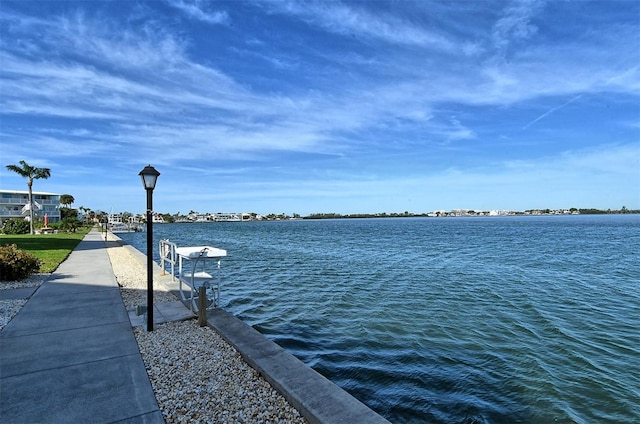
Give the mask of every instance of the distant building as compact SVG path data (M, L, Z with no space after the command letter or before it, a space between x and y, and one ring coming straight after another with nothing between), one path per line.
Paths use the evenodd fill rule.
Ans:
M153 213L152 216L152 223L164 224L166 222L161 214L157 213Z
M23 218L28 220L30 216L29 209L30 208L27 190L0 190L0 226L5 221L12 218ZM34 219L36 222L42 220L47 213L49 223L59 222L61 218L60 211L60 194L34 191L33 193Z
M242 221L242 214L240 213L216 213L212 215L214 216L213 217L216 222L233 222Z

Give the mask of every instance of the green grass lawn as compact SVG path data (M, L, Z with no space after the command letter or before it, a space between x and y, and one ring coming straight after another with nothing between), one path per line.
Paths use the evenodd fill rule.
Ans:
M85 236L90 228L79 228L76 233L41 234L31 235L0 235L0 245L7 245L16 244L18 248L27 251L35 256L43 262L40 268L40 272L47 273L53 272L67 257Z

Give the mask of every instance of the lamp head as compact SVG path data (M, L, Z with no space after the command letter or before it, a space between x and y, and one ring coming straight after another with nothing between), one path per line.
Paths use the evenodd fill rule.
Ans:
M139 174L141 176L143 184L146 190L154 190L156 185L157 179L160 174L155 168L148 164Z

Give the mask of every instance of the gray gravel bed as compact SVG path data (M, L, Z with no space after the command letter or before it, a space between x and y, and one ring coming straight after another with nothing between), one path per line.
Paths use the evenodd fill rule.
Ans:
M0 332L4 328L26 303L28 299L9 299L5 300L0 300ZM4 290L34 287L40 286L50 275L45 273L36 273L24 279L16 281L0 281L0 290Z
M209 327L199 327L196 320L156 325L151 333L140 327L133 329L159 406L167 423L308 423L294 408L253 369L243 360L238 352ZM121 287L123 300L127 308L146 304L146 270L124 247L110 247L108 251L116 278ZM176 300L176 296L159 287L154 293L154 302L170 302Z
M14 299L10 300L0 300L0 331L8 324L13 317L17 314L27 301L26 299Z
M121 295L126 308L134 307L139 305L143 306L147 304L147 279L146 268L137 261L124 247L119 246L117 247L111 247L107 249L115 276L120 287ZM158 285L154 285L154 303L171 302L178 300L173 294L163 287Z

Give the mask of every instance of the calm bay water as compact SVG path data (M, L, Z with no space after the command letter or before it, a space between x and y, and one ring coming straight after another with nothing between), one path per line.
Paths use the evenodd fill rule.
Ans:
M549 423L640 422L640 216L636 215L590 216L390 219L181 224L154 225L155 249L160 239L169 239L180 246L212 245L229 251L223 263L222 306L308 364L394 423ZM146 253L146 234L121 234L124 240Z

